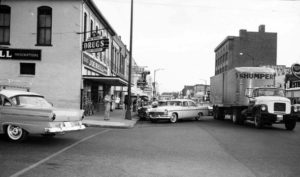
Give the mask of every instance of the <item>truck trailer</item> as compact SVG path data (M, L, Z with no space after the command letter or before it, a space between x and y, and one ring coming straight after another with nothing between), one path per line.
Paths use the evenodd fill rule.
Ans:
M266 125L279 124L285 124L285 128L288 130L293 130L296 125L296 118L291 113L291 103L289 99L285 97L284 89L278 88L275 87L275 70L270 68L258 67L237 67L232 69L211 77L211 101L213 105L213 113L214 119L224 119L226 115L229 115L233 123L238 124L243 124L247 121L253 122L256 128L261 128Z

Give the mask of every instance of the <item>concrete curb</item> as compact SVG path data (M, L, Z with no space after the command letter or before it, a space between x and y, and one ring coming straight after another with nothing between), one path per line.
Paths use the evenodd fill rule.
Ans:
M123 122L109 121L105 121L89 120L83 120L83 124L87 127L93 127L110 128L116 128L129 129L134 127L138 120L139 119L135 119L130 122L125 123Z

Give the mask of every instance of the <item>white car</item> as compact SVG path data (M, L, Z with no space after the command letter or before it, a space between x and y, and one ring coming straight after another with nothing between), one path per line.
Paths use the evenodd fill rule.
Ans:
M9 139L13 141L21 141L25 140L28 134L40 134L44 136L54 136L57 134L85 129L85 127L82 123L83 115L83 110L75 109L62 109L56 108L51 104L41 95L36 93L23 91L13 90L8 90L4 89L0 91L0 134L2 133L6 134Z
M178 121L178 119L193 118L197 119L195 120L200 120L201 116L205 116L208 115L208 111L207 106L198 106L193 100L187 99L174 99L176 100L171 100L167 101L167 105L166 106L162 106L155 108L151 108L149 111L149 117L152 122L156 122L158 120L170 120L170 122L174 123Z

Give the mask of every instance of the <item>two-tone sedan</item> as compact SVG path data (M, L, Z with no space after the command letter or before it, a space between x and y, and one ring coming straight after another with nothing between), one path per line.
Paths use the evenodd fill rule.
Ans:
M15 141L21 141L25 139L28 134L40 134L46 136L53 136L58 133L62 133L71 131L82 130L86 127L82 124L83 114L83 110L63 109L54 108L43 96L36 93L17 90L8 90L4 89L0 91L0 133L6 134L9 139Z
M194 118L197 120L201 120L201 116L205 116L208 115L208 111L207 107L203 106L198 106L193 100L185 99L174 99L176 100L171 100L167 101L167 105L155 108L151 108L149 111L149 115L150 119L152 122L156 122L158 120L168 120L173 123L177 122L179 119Z

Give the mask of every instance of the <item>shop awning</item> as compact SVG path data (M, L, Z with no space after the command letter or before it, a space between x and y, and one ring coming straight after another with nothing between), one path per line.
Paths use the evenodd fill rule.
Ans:
M117 76L91 76L83 75L83 79L86 80L96 82L100 84L110 85L115 86L127 86L129 82L124 79Z

